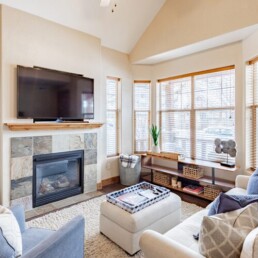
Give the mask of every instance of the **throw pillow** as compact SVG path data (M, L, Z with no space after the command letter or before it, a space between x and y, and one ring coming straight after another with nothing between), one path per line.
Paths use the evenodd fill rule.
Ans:
M258 194L258 167L255 172L250 176L247 187L247 194Z
M256 228L250 232L247 236L244 242L240 258L257 258L258 256L258 228Z
M20 228L16 219L12 212L8 209L2 206L0 206L0 226L2 233L2 234L6 241L9 245L11 247L15 250L15 256L18 257L22 255L22 239L21 235Z
M212 216L213 215L227 212L239 209L244 207L254 202L258 202L258 195L229 195L224 193L220 193L220 194L212 203L209 210L208 215L208 216Z
M240 255L244 241L249 232L258 226L258 203L252 203L244 208L229 212L215 215L216 216L204 216L203 221L201 227L199 241L199 250L202 255L208 258L227 257L233 258L236 257L240 257Z

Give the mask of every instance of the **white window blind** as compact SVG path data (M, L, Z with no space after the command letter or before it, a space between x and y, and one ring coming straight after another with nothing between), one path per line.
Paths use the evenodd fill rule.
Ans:
M151 104L150 99L151 95L150 86L150 82L134 82L134 150L136 153L148 151L150 146L149 147L150 139L149 137L150 133L149 134L150 127L150 116Z
M107 121L106 125L107 133L107 156L113 156L118 155L119 151L119 145L118 141L119 137L118 108L118 87L119 79L117 78L107 78L106 93L106 99L107 115L106 119Z
M246 111L246 164L247 168L255 169L258 164L258 158L257 145L258 147L257 130L258 127L257 123L258 119L257 120L258 102L258 60L250 61L246 68L246 106L247 104Z
M234 139L235 135L235 114L234 110L235 96L235 72L232 66L230 67L222 68L203 72L195 73L175 78L160 80L160 116L161 138L161 151L176 152L183 154L187 157L216 161L221 160L225 160L225 154L215 154L214 139L219 138L223 140Z
M234 109L235 97L235 73L233 68L229 70L216 72L195 76L194 77L194 97L195 101L194 105L195 111L195 129L196 133L195 137L196 143L195 157L199 159L215 161L222 161L226 159L226 154L217 154L214 149L214 139L219 138L223 140L235 139L235 113Z
M161 82L160 87L160 117L161 139L161 150L165 152L177 152L186 155L188 158L190 155L190 150L191 146L190 139L190 126L191 94L191 80L190 76L185 78Z

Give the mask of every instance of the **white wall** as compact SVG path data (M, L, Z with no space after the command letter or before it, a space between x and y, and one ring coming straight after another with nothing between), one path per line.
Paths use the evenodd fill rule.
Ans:
M256 32L251 35L246 39L244 40L242 45L243 47L243 61L246 62L257 57L258 55L258 29Z
M152 84L153 118L153 123L157 122L156 96L157 82L158 79L195 72L216 68L232 65L235 65L236 73L236 135L237 149L238 151L236 160L241 169L236 173L227 173L218 171L216 175L223 178L234 180L236 174L244 172L245 164L245 157L244 126L245 122L244 111L245 111L243 98L244 92L243 82L244 78L243 69L242 44L241 42L198 53L166 62L151 66L140 66L134 65L133 70L134 76L138 79L152 79Z
M121 80L121 84L120 95L121 99L120 112L120 119L121 133L120 137L121 153L132 153L132 144L133 140L132 131L132 85L133 83L131 67L129 61L128 55L112 50L108 48L102 47L102 75L103 85L105 88L106 77L110 76L122 79ZM106 152L104 152L103 157L105 160L102 165L102 179L105 179L117 176L119 175L118 161L118 157L106 158ZM104 137L104 143L106 147L106 137ZM102 97L105 98L105 93ZM102 149L106 151L106 148Z
M122 80L124 104L129 112L122 115L123 119L127 121L131 118L131 83L132 79L127 55L114 51L106 49L101 49L101 43L100 39L86 34L43 19L2 5L1 30L2 28L2 46L1 50L2 55L0 59L2 64L1 91L1 110L0 114L2 123L11 122L33 122L30 120L16 120L16 65L31 66L39 66L64 71L82 74L87 77L94 78L95 102L95 121L100 122L105 122L105 76L119 76ZM46 135L74 133L80 133L83 131L47 131L13 132L4 127L2 137L2 149L0 157L2 160L0 169L1 173L0 182L0 204L9 205L10 179L10 137L33 135ZM101 172L106 176L102 163L106 161L105 154L105 128L103 128L90 132L98 132L98 183L103 177ZM132 146L131 142L132 134L132 129L128 126L123 128L123 134L129 136L123 143L123 151L131 151ZM117 170L112 174L119 175Z

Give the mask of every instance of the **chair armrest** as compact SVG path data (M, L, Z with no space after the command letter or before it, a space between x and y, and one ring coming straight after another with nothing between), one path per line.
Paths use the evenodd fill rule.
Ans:
M190 249L159 233L151 230L147 230L141 235L140 240L140 246L145 258L158 258L156 257L163 258L205 258L202 255Z
M237 175L235 182L235 186L239 188L247 189L247 187L250 176L244 175Z
M13 213L19 225L21 232L22 233L24 232L26 228L25 217L24 207L21 205L15 205L10 208L10 209Z
M22 258L55 258L59 257L80 258L84 258L84 234L85 222L83 216L77 216L46 239L41 242L22 256Z

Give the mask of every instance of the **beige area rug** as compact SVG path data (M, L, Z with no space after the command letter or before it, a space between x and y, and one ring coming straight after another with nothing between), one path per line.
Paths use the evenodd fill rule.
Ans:
M133 256L128 255L119 247L103 235L99 233L99 219L100 211L99 213L100 204L106 199L104 194L103 196L94 198L89 200L55 212L53 212L28 222L28 226L38 227L51 229L55 230L59 228L69 221L74 217L78 215L83 215L86 221L85 232L85 257L90 258L115 258L132 257L139 258L144 257L141 251ZM182 220L202 209L202 208L193 204L182 202Z

